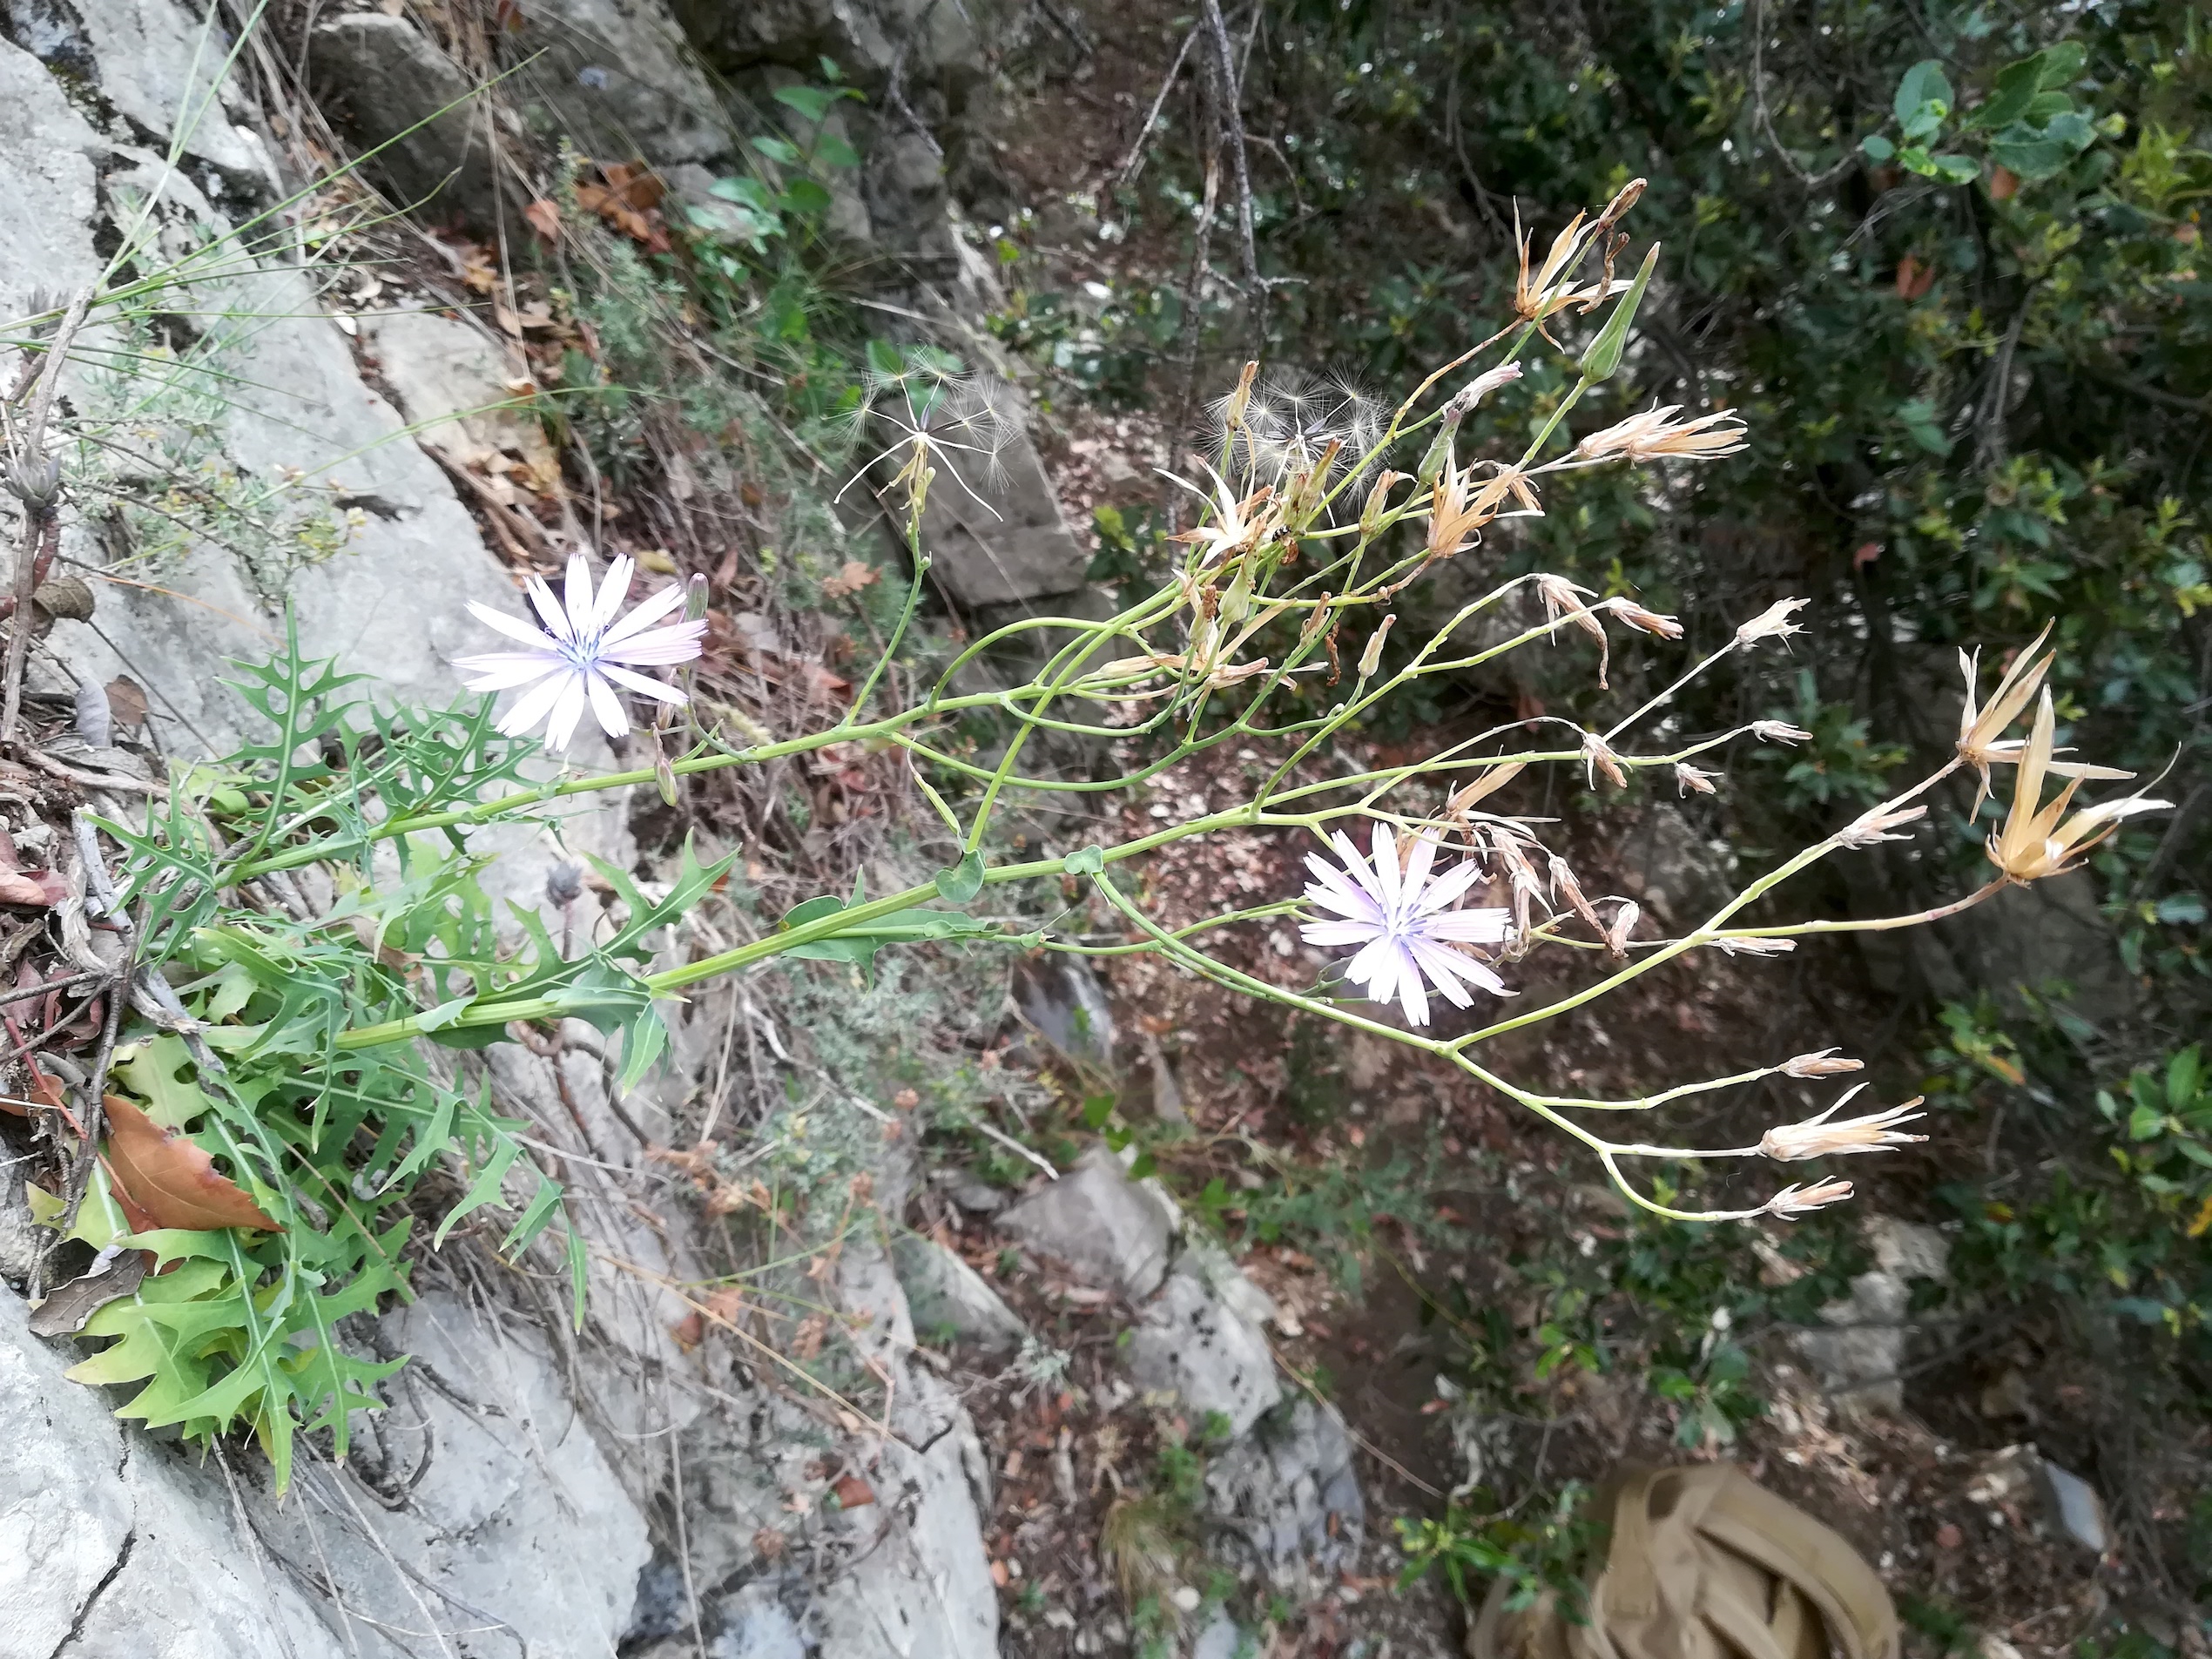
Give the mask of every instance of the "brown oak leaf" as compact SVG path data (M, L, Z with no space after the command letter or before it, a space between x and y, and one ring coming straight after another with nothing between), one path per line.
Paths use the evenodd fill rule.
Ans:
M535 231L549 244L557 241L560 226L559 208L550 199L540 198L530 202L523 209L523 216Z
M870 1483L857 1475L848 1474L837 1480L832 1489L841 1510L851 1510L875 1503L875 1494Z
M859 559L847 560L837 573L825 581L822 585L824 595L833 597L845 597L880 580L880 573L876 568Z
M215 1169L211 1156L185 1136L165 1131L129 1100L111 1095L104 1099L110 1130L105 1158L112 1181L157 1227L211 1231L233 1226L282 1231L280 1225L260 1209L248 1194Z

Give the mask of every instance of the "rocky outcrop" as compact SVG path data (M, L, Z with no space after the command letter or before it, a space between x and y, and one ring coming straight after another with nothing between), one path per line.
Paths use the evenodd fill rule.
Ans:
M486 109L479 103L472 79L439 45L407 17L378 10L346 13L318 25L309 40L310 74L327 117L364 158L362 170L397 203L435 220L457 216L481 224L496 217L497 206Z

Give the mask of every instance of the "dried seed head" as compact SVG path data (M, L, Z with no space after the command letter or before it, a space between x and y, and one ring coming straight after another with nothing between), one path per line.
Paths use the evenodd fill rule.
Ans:
M1777 602L1758 616L1740 625L1736 633L1736 639L1738 644L1749 644L1762 639L1786 637L1804 631L1791 620L1794 613L1811 602L1804 598L1786 598Z
M1595 774L1602 772L1615 788L1626 788L1627 779L1615 752L1602 734L1592 731L1584 732L1580 752L1586 763L1586 779L1594 788Z
M1602 602L1595 609L1609 611L1624 624L1641 631L1670 640L1681 638L1684 631L1677 617L1653 612L1623 596L1617 596Z
M1785 1062L1780 1069L1784 1075L1797 1079L1813 1079L1858 1071L1864 1069L1864 1061L1840 1055L1835 1048L1830 1049L1798 1055Z
M1484 398L1499 387L1518 381L1525 372L1520 363L1507 363L1487 371L1465 386L1449 400L1443 410L1443 420L1455 424L1464 419Z
M1853 1190L1851 1182L1829 1178L1806 1185L1792 1185L1774 1195L1764 1207L1765 1212L1784 1219L1792 1219L1815 1210L1851 1199Z
M1615 958L1624 957L1631 933L1641 915L1640 905L1624 900L1615 912L1611 925L1604 930L1604 939L1609 954Z
M1687 763L1676 763L1675 772L1678 786L1678 795L1685 797L1691 792L1710 795L1716 793L1714 774Z
M563 863L553 867L548 873L545 884L547 898L551 904L563 907L575 902L580 898L583 889L581 868L575 864Z
M1753 722L1749 728L1752 736L1762 741L1775 741L1792 744L1810 741L1811 735L1810 732L1784 721L1768 719Z
M1835 1121L1835 1114L1868 1085L1862 1083L1851 1089L1830 1109L1803 1123L1770 1129L1758 1144L1761 1154L1777 1161L1800 1161L1818 1157L1867 1153L1895 1146L1925 1142L1927 1136L1900 1132L1893 1125L1919 1119L1921 1115L1913 1109L1922 1103L1920 1096L1898 1106L1856 1118Z
M1874 807L1836 834L1837 845L1855 849L1882 842L1910 840L1910 836L1892 833L1900 826L1925 817L1928 809L1923 805L1903 808L1892 808L1885 806Z
M1385 642L1388 633L1394 624L1395 615L1386 615L1368 640L1358 666L1358 677L1363 679L1372 677L1379 666Z
M1578 915L1601 937L1606 936L1607 930L1595 909L1583 893L1570 867L1558 854L1549 854L1548 859L1548 873L1554 895L1563 894Z
M1562 617L1595 637L1602 650L1598 681L1600 690L1607 689L1610 644L1602 626L1579 596L1592 596L1594 591L1559 576L1547 573L1537 576L1536 584L1555 637L1556 628Z
M1380 522L1387 503L1388 493L1396 483L1405 481L1406 475L1386 469L1378 477L1370 490L1359 521L1359 540L1363 544L1372 540L1380 527Z
M1714 939L1711 943L1725 954L1731 955L1768 956L1786 954L1796 949L1796 940L1788 938L1723 938Z
M1664 456L1698 459L1719 458L1743 449L1745 427L1727 409L1682 422L1673 419L1681 406L1665 406L1638 412L1581 440L1574 453L1580 460L1593 461L1620 455L1635 462Z

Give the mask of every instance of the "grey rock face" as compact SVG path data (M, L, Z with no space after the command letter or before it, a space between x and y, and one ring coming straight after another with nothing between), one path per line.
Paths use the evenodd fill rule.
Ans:
M1038 1189L1002 1214L997 1224L1010 1237L1043 1254L1062 1261L1102 1287L1118 1288L1134 1299L1144 1299L1158 1288L1168 1267L1173 1228L1168 1213L1150 1194L1128 1179L1116 1157L1096 1147L1060 1178Z
M515 399L509 382L523 372L498 341L469 323L424 312L391 312L360 320L362 338L375 351L380 374L419 439L439 447L462 462L490 452L509 453L530 466L553 469L556 461L536 418L526 410L498 407Z
M1262 1333L1220 1301L1202 1280L1177 1268L1143 1312L1128 1344L1127 1364L1131 1379L1146 1389L1173 1392L1200 1417L1217 1413L1227 1420L1231 1433L1241 1436L1282 1399L1272 1356Z
M11 1292L0 1296L0 1652L16 1656L69 1655L86 1659L336 1659L347 1650L264 1550L238 1530L221 1470L151 1442L115 1420L105 1395L65 1379L71 1352L27 1335L24 1305Z
M198 182L205 183L210 168L226 189L251 198L273 193L276 180L259 137L231 118L246 107L237 85L221 73L231 48L229 36L212 12L205 24L168 0L36 0L0 11L0 24L20 48L78 84L86 98L104 105L158 148L176 137Z
M384 183L401 205L421 204L420 211L433 219L457 214L473 222L487 222L496 210L482 111L474 98L471 80L437 44L405 17L363 10L344 14L316 28L312 39L312 72L346 135L361 152L388 145L363 165L369 176Z
M569 138L585 157L609 161L643 159L658 169L731 154L733 139L713 89L693 62L682 33L660 0L540 0L522 10L522 27L512 41L518 68L510 83L525 117L543 139Z
M955 1339L990 1352L1007 1352L1019 1346L1025 1327L984 1278L955 1254L927 1238L908 1233L894 1240L891 1255L910 1307L914 1326L924 1335L948 1330Z
M1335 1408L1300 1397L1259 1420L1251 1434L1210 1460L1205 1475L1209 1512L1220 1534L1279 1591L1306 1595L1357 1561L1366 1516L1349 1433Z
M1900 1372L1910 1333L1902 1326L1911 1305L1911 1278L1946 1278L1948 1243L1935 1229L1885 1217L1873 1217L1867 1223L1868 1241L1876 1256L1876 1268L1852 1279L1850 1297L1823 1307L1820 1318L1833 1330L1801 1332L1797 1345L1845 1413L1873 1415L1895 1413L1903 1406Z
M1024 435L1012 442L1000 456L1000 475L967 478L974 494L941 476L929 492L923 519L922 541L932 559L932 574L961 605L981 607L1032 601L1082 588L1089 556L1066 524L1035 448Z

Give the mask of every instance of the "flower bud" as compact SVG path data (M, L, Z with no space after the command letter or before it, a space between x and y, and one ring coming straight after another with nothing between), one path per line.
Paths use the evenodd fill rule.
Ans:
M1595 383L1608 379L1617 369L1629 327L1659 256L1660 245L1654 244L1627 293L1621 299L1602 330L1585 352L1580 365L1583 381Z
M1759 615L1739 626L1736 633L1737 643L1748 644L1767 637L1784 637L1804 631L1791 621L1794 612L1810 604L1810 600L1803 598L1786 598L1777 602Z
M1676 763L1675 769L1678 787L1678 795L1684 797L1692 792L1710 795L1716 792L1712 774L1688 763Z
M1781 720L1766 719L1753 722L1749 728L1751 734L1759 740L1798 743L1809 741L1811 736L1810 732Z

